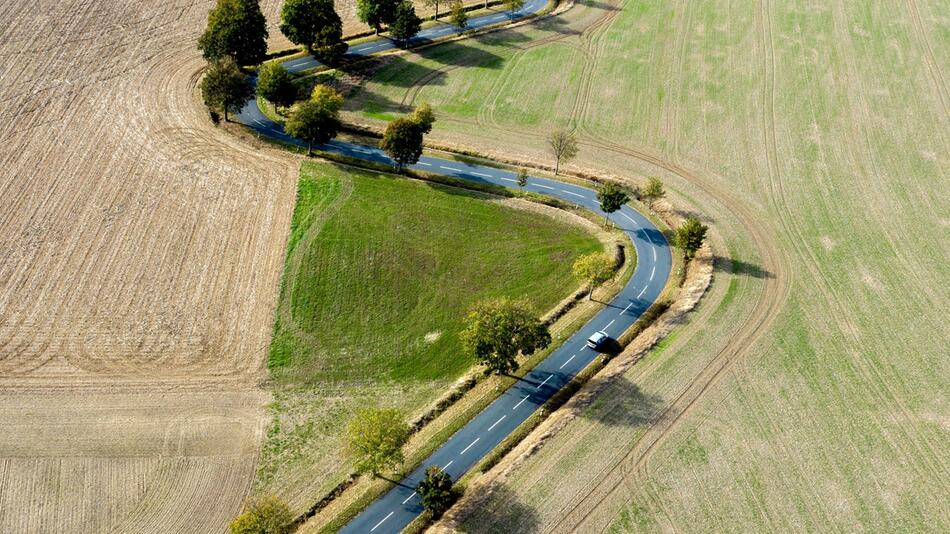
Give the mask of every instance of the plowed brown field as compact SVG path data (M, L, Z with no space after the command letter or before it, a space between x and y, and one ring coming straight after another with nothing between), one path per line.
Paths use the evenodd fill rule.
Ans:
M194 84L203 63L194 45L211 2L158 1L17 1L0 6L0 315L0 532L220 531L239 507L253 476L264 421L262 379L294 193L297 165L291 157L250 148L209 124L195 96ZM271 0L264 5L270 18L279 2Z

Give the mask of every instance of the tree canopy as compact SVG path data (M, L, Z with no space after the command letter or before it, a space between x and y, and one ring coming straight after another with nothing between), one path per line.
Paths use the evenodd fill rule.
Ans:
M285 503L275 496L267 496L250 500L245 506L244 511L230 523L230 530L231 534L289 534L292 530L292 525L294 517L290 509Z
M417 16L413 4L408 0L403 0L396 6L393 21L389 28L390 34L393 38L401 42L405 42L409 39L417 34L421 29L422 20Z
M201 82L201 90L204 103L212 110L223 110L225 119L228 120L228 112L238 113L254 95L254 89L252 84L238 66L233 58L227 57L211 63Z
M525 4L525 0L504 0L503 2L509 12L512 17L515 12L522 8Z
M308 155L312 154L312 145L328 142L337 134L340 126L339 111L343 101L341 96L329 87L319 85L315 87L311 99L297 104L292 111L290 116L285 125L285 130L289 134L308 143Z
M602 252L598 252L585 255L578 258L574 263L572 269L574 276L583 282L587 283L589 287L588 296L589 301L592 297L593 289L611 278L616 270L616 261L607 254Z
M547 327L532 312L527 302L521 300L515 301L505 298L482 301L475 305L466 318L466 327L460 336L466 350L486 367L486 373L506 374L515 371L519 366L516 358L519 353L529 354L546 347L551 343L551 337Z
M555 176L559 171L559 166L562 161L568 161L576 156L578 152L578 148L576 138L573 134L564 130L556 130L549 136L549 145L556 159Z
M425 509L437 515L446 510L451 504L454 497L453 486L451 477L435 464L428 467L425 473L425 477L419 483L416 490L421 497L422 504Z
M674 240L676 245L683 249L687 260L691 260L695 255L696 251L701 247L709 227L703 225L695 216L690 216L675 230Z
M391 24L395 19L396 9L401 0L357 0L357 13L359 20L372 27L378 35L381 30L383 25Z
M519 168L516 178L518 186L523 190L526 185L527 185L528 181L528 171L524 168Z
M423 134L427 134L431 132L432 127L435 121L435 117L434 112L430 104L426 103L422 103L410 114L409 118L419 126Z
M407 117L395 119L388 124L379 146L393 159L397 172L406 166L417 162L422 153L424 135L431 131L435 118L431 108L428 104L422 104Z
M258 95L278 106L287 107L291 105L295 102L297 94L297 89L293 82L291 74L279 63L275 62L263 64L260 68L256 87Z
M215 6L209 13L206 29L199 39L198 46L207 60L212 61L219 60L227 56L233 57L239 65L254 65L259 63L266 57L268 32L266 26L266 21L261 11L258 0L218 0Z
M451 23L460 29L465 29L468 22L468 14L461 0L455 0L452 4L449 18Z
M434 7L434 14L432 18L433 20L437 20L439 15L439 7L442 0L422 0L424 4L428 7Z
M325 60L334 60L344 53L349 46L343 41L343 32L341 19L335 10L333 0L286 0L281 9L280 31L293 43L304 46L308 52L319 56Z
M609 215L614 212L620 209L623 205L629 201L629 195L619 186L612 182L607 182L602 185L598 191L597 196L601 209L606 213L605 224L609 221Z
M391 408L360 409L347 425L345 436L347 452L352 459L356 470L361 473L379 474L382 470L396 468L404 459L402 449L410 434L410 428L399 411Z
M656 177L649 177L642 191L641 196L651 204L665 195L665 193L662 182Z

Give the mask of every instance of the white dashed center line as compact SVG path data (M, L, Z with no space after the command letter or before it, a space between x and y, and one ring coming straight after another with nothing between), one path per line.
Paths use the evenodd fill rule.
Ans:
M654 277L655 273L655 269L656 267L654 263L652 270L651 271L650 280L652 281Z
M536 387L536 389L540 389L553 375L554 374L550 375Z
M457 168L442 166L440 166L440 168L446 170L454 172L462 172L462 170Z
M577 356L574 354L558 368L560 369L564 367Z
M615 319L609 322L604 328L604 330L605 330L611 326L615 321Z
M476 438L473 442L469 444L466 448L461 451L460 454L461 455L465 454L468 450L480 440L480 438Z
M491 176L487 174L473 171L468 171L471 172L469 173L477 176L490 178Z
M517 181L518 180L514 179L502 177L502 178L499 179L506 181L516 183Z
M540 188L542 188L552 190L555 188L553 187L552 187L540 184L532 184Z
M622 212L621 211L621 215L627 219L632 223L633 223L635 228L638 228L636 221L624 213Z
M417 494L414 492L408 496L403 502L402 500L402 504L405 504Z
M647 289L648 286L645 286L637 296L638 299L644 294Z
M454 461L450 461L443 467L441 469L443 472L448 469L450 465L455 461L453 460Z
M518 408L530 395L531 394L527 395L513 407L513 410Z
M418 164L424 166L431 166L431 164L429 163L419 161Z
M561 192L578 197L583 198L584 198L584 196L580 194L565 190L562 189Z
M504 419L506 418L506 415L504 415L492 425L488 428L488 431L490 431L496 426Z
M656 261L657 259L657 255L655 246L652 250L653 256L653 260Z
M385 521L390 517L392 516L394 512L390 512L390 513L376 524L371 530L371 532L375 530L377 528Z
M628 304L621 313L622 314L627 312L632 305L633 304L632 302Z

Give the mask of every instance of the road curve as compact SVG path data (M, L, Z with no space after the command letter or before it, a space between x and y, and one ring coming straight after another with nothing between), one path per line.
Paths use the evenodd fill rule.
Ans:
M636 250L638 261L633 276L613 300L577 332L554 350L549 356L470 421L395 487L374 502L343 528L341 532L382 534L399 532L423 511L419 496L413 491L429 465L437 465L456 480L471 468L599 354L586 346L586 339L595 332L604 331L615 339L634 323L658 298L670 274L672 260L670 248L664 236L651 221L627 205L612 215L613 221L629 236ZM510 171L427 156L423 156L412 169L493 185L516 187L516 175ZM549 195L585 208L603 216L593 189L539 177L530 177L524 190ZM305 144L283 132L282 126L266 117L252 99L236 119L265 137L301 146ZM317 149L377 163L393 164L381 149L333 140ZM392 41L383 41L385 47L379 47L380 42L366 43L350 50L351 54L366 55L392 48ZM295 71L305 70L319 65L312 57L290 61L287 69ZM515 17L535 12L546 4L546 0L531 0ZM494 24L493 14L471 20L470 28ZM441 35L442 26L435 26L419 39L430 39ZM373 43L376 47L362 48Z

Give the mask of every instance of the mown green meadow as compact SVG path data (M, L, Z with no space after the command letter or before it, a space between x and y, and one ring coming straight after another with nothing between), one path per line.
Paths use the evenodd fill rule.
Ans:
M481 193L326 163L307 162L302 166L268 368L274 389L273 421L263 448L257 490L278 493L299 510L312 504L351 470L340 452L340 432L354 410L368 404L394 406L411 415L445 391L474 362L461 351L458 336L466 310L481 298L500 296L525 297L542 314L577 288L570 267L577 256L604 248L600 241L584 229L537 214L500 205Z

